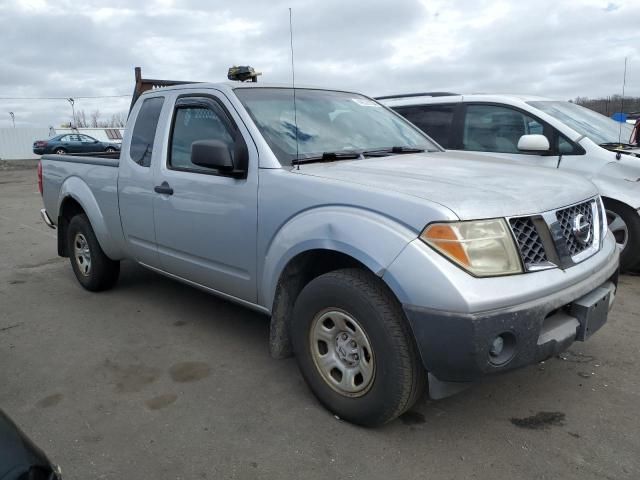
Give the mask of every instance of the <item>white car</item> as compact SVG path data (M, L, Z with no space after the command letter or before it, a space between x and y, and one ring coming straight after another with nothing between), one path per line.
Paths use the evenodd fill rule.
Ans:
M596 112L569 102L530 96L506 95L461 95L446 93L420 93L378 97L379 101L404 116L447 149L480 152L480 156L499 157L513 162L566 170L581 174L595 183L604 199L609 225L621 250L621 269L626 270L640 268L640 147L629 144L632 126L617 122Z

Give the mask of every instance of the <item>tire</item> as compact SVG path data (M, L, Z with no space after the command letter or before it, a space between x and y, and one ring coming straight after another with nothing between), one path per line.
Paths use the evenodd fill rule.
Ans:
M61 147L54 149L54 154L63 155L67 153L67 151L63 148L59 148Z
M640 216L637 211L623 203L609 199L604 199L604 203L609 227L613 232L619 247L621 249L620 266L621 271L628 271L640 268Z
M116 149L112 147L107 147L109 148L106 148L105 152L108 153L112 153L116 152Z
M422 394L426 380L426 373L422 366L412 334L399 304L387 287L375 275L360 269L341 269L319 276L304 287L295 302L291 332L293 346L299 367L306 382L318 399L329 411L350 422L369 427L382 425L396 418L410 408ZM322 364L335 366L326 368Z
M86 215L80 214L72 218L67 229L67 248L72 268L79 283L87 290L96 292L109 289L114 286L118 279L120 268L120 262L109 259L104 253L99 244L89 221Z

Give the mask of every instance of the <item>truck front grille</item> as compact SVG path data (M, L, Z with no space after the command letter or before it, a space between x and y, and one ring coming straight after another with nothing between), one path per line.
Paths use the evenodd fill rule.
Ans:
M510 225L517 242L523 263L527 269L537 265L542 264L548 261L544 246L536 227L533 222L531 217L510 218Z
M580 204L556 211L556 216L561 228L562 234L566 242L570 255L574 256L589 248L593 245L595 223L593 217L592 201L588 201ZM585 222L589 224L590 235L588 241L584 243L579 241L573 231L575 218L579 215L582 215Z
M525 271L533 271L550 268L559 267L565 269L584 260L597 252L600 246L601 231L603 219L596 198L584 202L557 210L548 211L537 215L508 218L508 222L516 242Z

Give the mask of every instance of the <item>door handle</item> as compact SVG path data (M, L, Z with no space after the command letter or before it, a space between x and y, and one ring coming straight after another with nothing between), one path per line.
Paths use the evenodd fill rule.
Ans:
M162 185L156 186L154 187L154 191L160 194L171 195L175 192L173 190L166 181L161 184Z

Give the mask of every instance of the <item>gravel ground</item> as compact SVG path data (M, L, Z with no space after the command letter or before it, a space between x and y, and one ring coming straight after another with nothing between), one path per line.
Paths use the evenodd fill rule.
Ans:
M640 277L621 276L619 295L607 325L587 343L577 343L560 358L488 380L456 396L436 402L423 398L412 411L383 428L367 430L339 421L321 407L303 383L294 360L272 360L268 353L268 319L125 262L116 289L97 295L85 291L76 283L67 260L56 257L55 233L39 221L40 198L36 190L34 169L0 170L0 406L62 467L67 479L323 479L332 478L403 479L635 479L640 478L640 378L636 364L640 348Z

